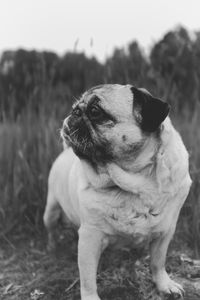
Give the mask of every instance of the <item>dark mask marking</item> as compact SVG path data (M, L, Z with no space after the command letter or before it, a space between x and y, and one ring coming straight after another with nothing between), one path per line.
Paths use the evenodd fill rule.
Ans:
M130 87L134 97L134 105L133 103L134 110L137 110L140 114L142 119L137 121L140 123L141 130L148 132L152 132L156 131L167 116L169 112L170 106L166 103L157 98L153 97L152 95L134 87Z

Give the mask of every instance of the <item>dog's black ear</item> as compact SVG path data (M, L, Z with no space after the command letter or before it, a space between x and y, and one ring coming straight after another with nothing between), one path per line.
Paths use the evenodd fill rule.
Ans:
M170 106L166 103L154 97L147 91L143 89L139 89L134 87L131 87L131 88L133 95L134 100L133 109L139 111L141 117L139 121L140 123L141 129L147 132L152 132L156 131L167 116L169 112Z

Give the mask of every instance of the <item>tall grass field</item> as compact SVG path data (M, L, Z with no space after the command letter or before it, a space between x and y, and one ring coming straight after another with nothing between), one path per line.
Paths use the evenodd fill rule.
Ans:
M27 107L21 116L17 120L4 119L0 124L0 223L1 235L11 231L18 226L25 230L30 226L38 230L42 228L42 216L46 199L48 174L53 161L62 150L62 143L59 132L62 125L62 121L71 108L66 106L59 116L52 113L47 116L42 109L37 115L32 111L31 107ZM180 116L179 115L173 116L173 105L172 108L172 120L174 125L181 135L190 155L190 171L193 183L190 193L183 209L182 210L178 229L190 245L192 245L198 255L200 247L200 147L200 110L198 106L192 114L186 112Z

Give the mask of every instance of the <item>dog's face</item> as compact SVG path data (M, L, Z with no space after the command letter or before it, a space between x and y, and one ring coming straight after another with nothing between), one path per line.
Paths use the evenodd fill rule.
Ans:
M95 87L84 93L78 103L74 105L71 113L67 119L63 123L62 135L65 141L72 146L75 153L81 158L89 160L95 163L104 163L117 160L123 158L124 160L137 155L143 146L146 139L151 135L158 131L161 124L168 114L169 110L169 105L154 97L145 90L136 88L130 85L125 85L108 84Z

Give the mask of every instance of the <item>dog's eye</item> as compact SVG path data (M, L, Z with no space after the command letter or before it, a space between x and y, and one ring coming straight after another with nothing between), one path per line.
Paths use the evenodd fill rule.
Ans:
M108 121L114 123L115 121L114 117L113 117L109 114L103 109L98 105L97 104L93 104L87 109L86 113L91 122L93 122L93 124L102 124L108 122Z
M93 119L94 120L100 119L103 115L103 112L102 111L98 106L94 105L92 106L91 106L88 112L89 118Z

